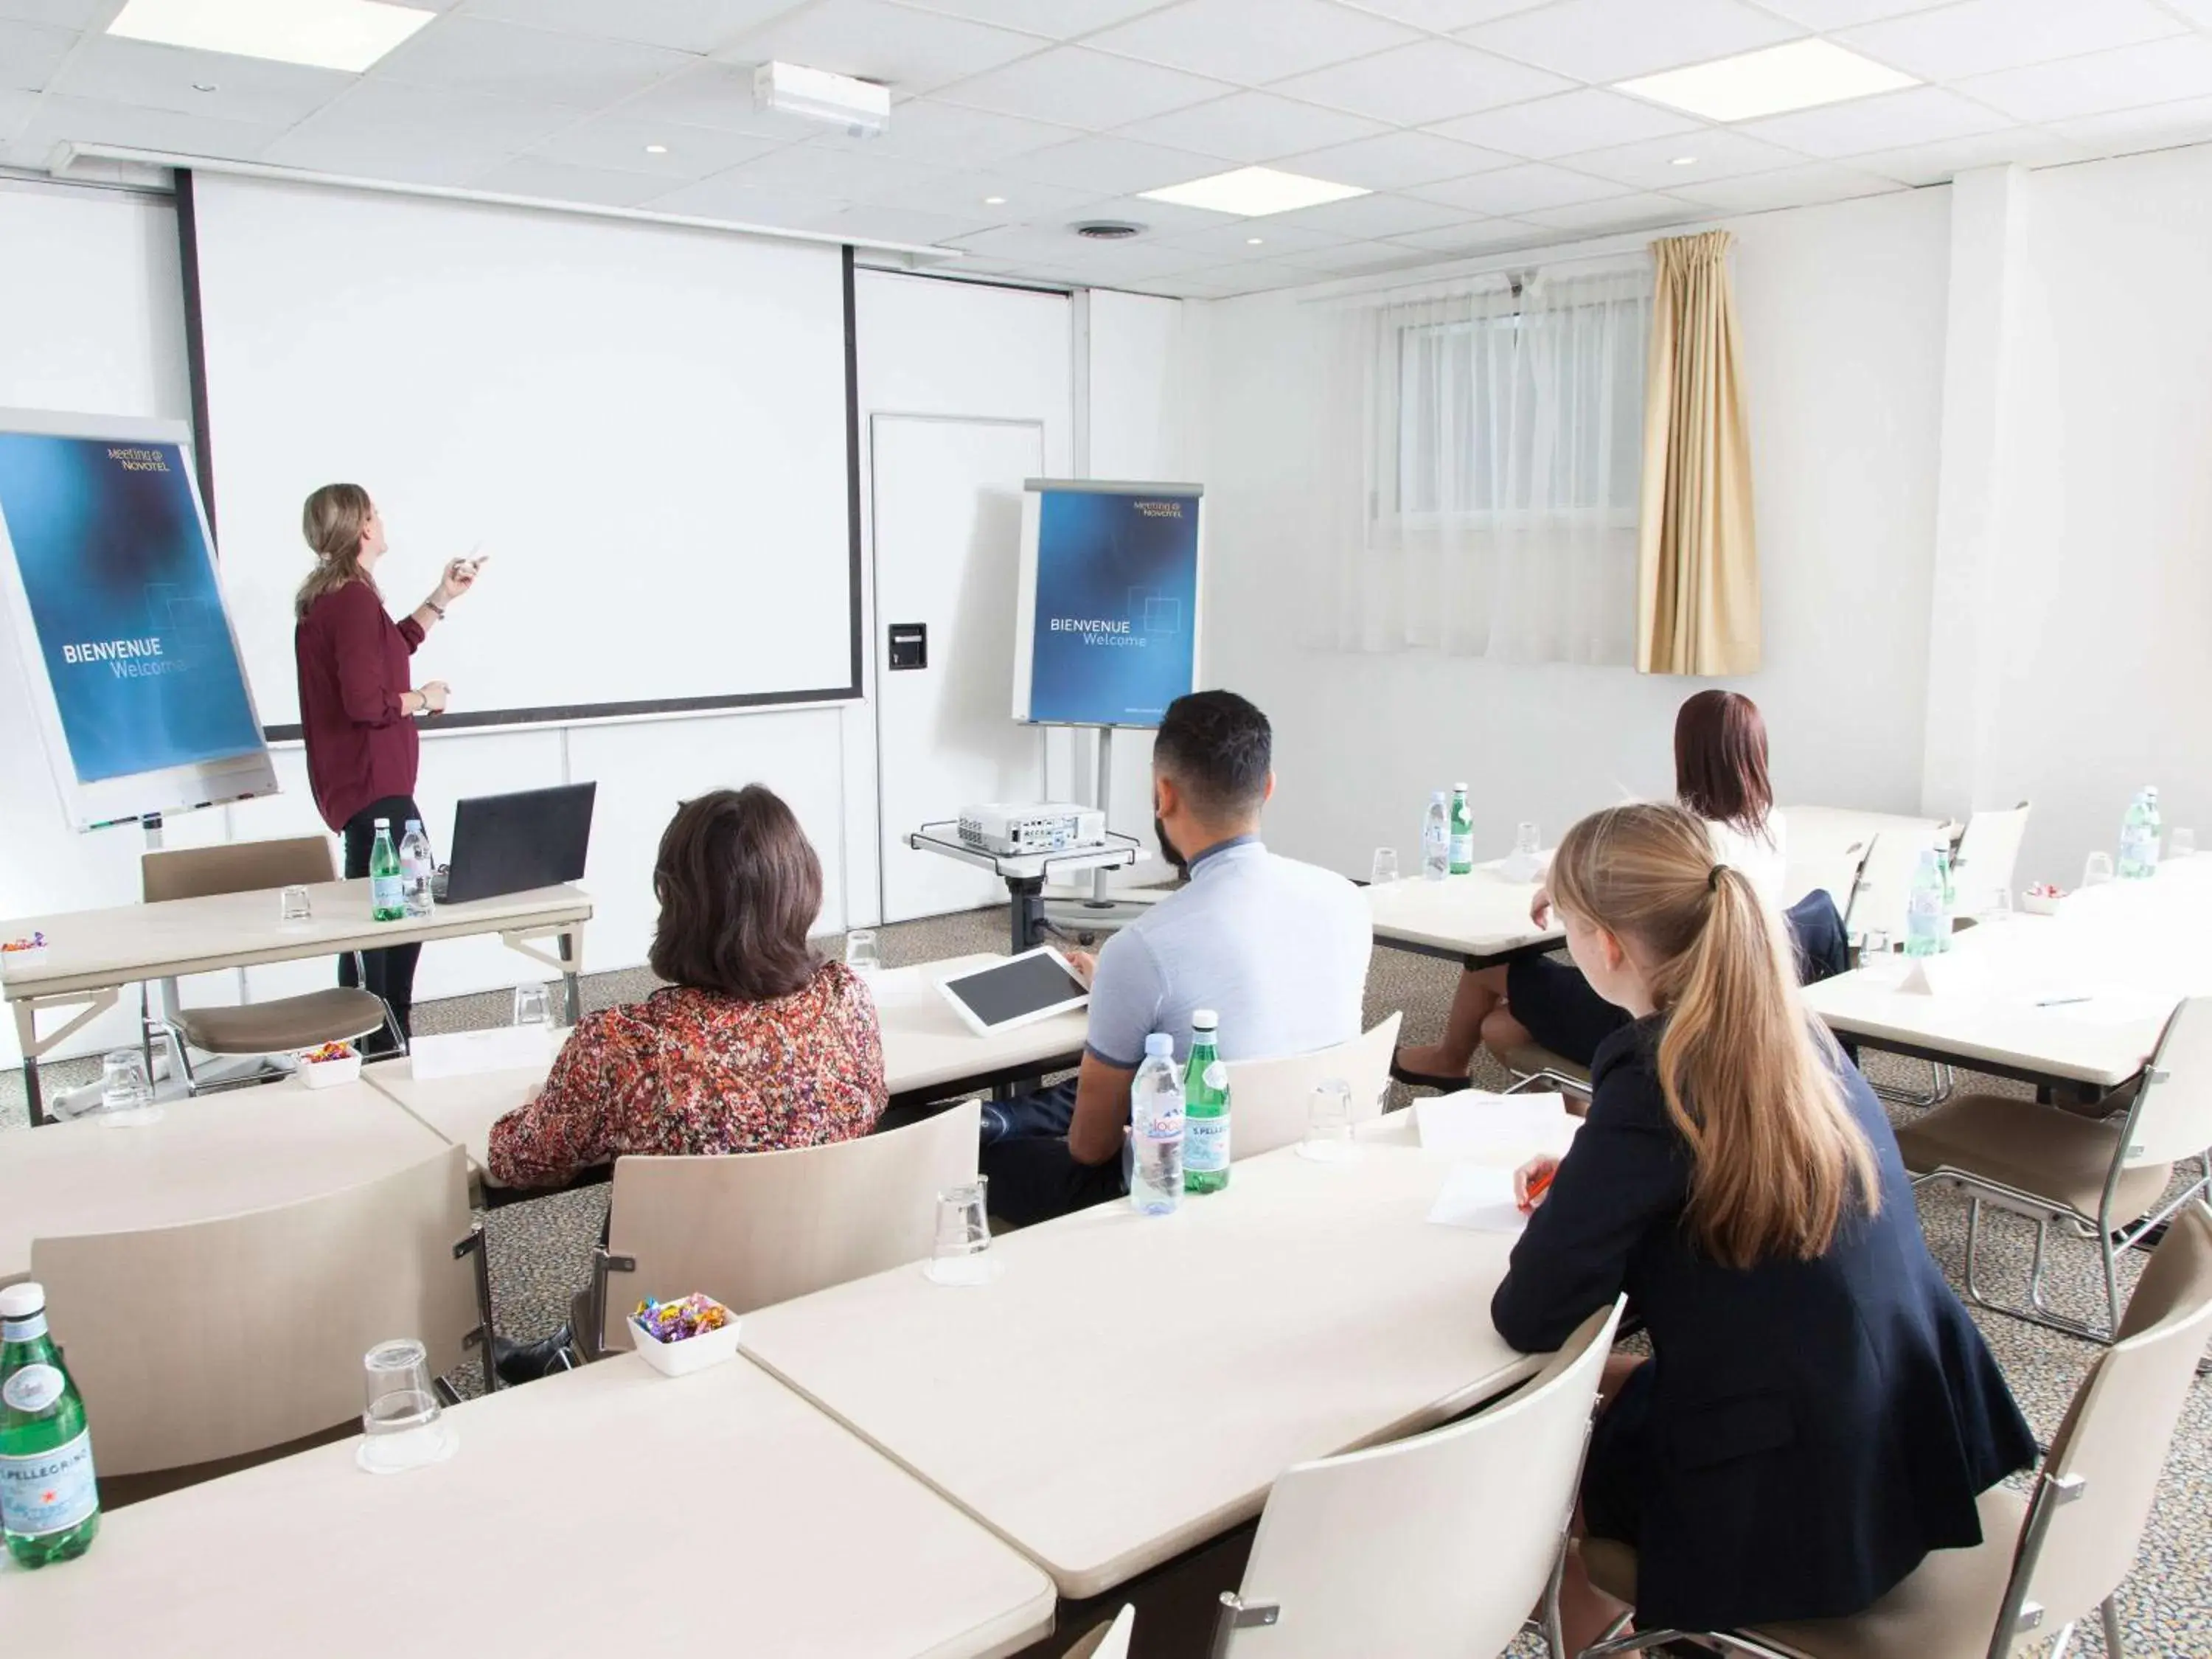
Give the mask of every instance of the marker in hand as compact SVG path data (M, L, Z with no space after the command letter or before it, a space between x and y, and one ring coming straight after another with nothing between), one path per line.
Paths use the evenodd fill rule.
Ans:
M1543 1200L1555 1178L1560 1162L1551 1157L1539 1157L1516 1172L1516 1207L1524 1214L1531 1213Z

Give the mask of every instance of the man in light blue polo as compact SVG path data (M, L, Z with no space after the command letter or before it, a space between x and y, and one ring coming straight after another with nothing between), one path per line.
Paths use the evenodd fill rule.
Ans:
M1233 1061L1313 1053L1359 1036L1371 939L1370 915L1352 883L1332 872L1268 853L1259 836L1261 814L1273 789L1271 728L1262 712L1233 692L1191 693L1169 706L1156 738L1153 761L1156 830L1164 853L1188 875L1188 883L1110 939L1092 964L1088 1038L1078 1079L1040 1095L985 1106L981 1168L990 1178L989 1206L1002 1220L1025 1224L1125 1194L1122 1156L1132 1081L1150 1033L1171 1035L1179 1061L1188 1057L1192 1012L1204 1007L1218 1014L1221 1057Z

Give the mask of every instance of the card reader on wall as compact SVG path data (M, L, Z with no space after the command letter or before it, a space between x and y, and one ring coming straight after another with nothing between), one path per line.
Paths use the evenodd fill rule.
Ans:
M1007 854L1051 853L1105 843L1106 828L1102 811L1072 804L1050 803L1033 805L996 803L968 806L961 811L958 821L958 837L967 845L988 853Z

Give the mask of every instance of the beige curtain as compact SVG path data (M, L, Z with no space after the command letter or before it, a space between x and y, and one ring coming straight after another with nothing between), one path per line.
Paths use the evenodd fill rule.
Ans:
M1740 374L1741 353L1727 255L1734 238L1725 231L1655 241L1656 278L1646 389L1638 552L1638 667L1644 672L1705 676L1740 675L1759 668L1760 612L1747 428Z

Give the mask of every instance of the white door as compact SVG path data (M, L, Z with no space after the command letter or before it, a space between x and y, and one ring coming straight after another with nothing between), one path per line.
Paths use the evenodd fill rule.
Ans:
M951 819L971 803L1041 799L1044 781L1041 732L1016 723L1011 713L1023 481L1045 472L1045 431L1041 421L879 414L870 416L883 921L890 922L970 909L1006 900L1005 884L989 872L908 847L904 837L926 822ZM893 669L890 639L918 625L925 631L926 666Z

